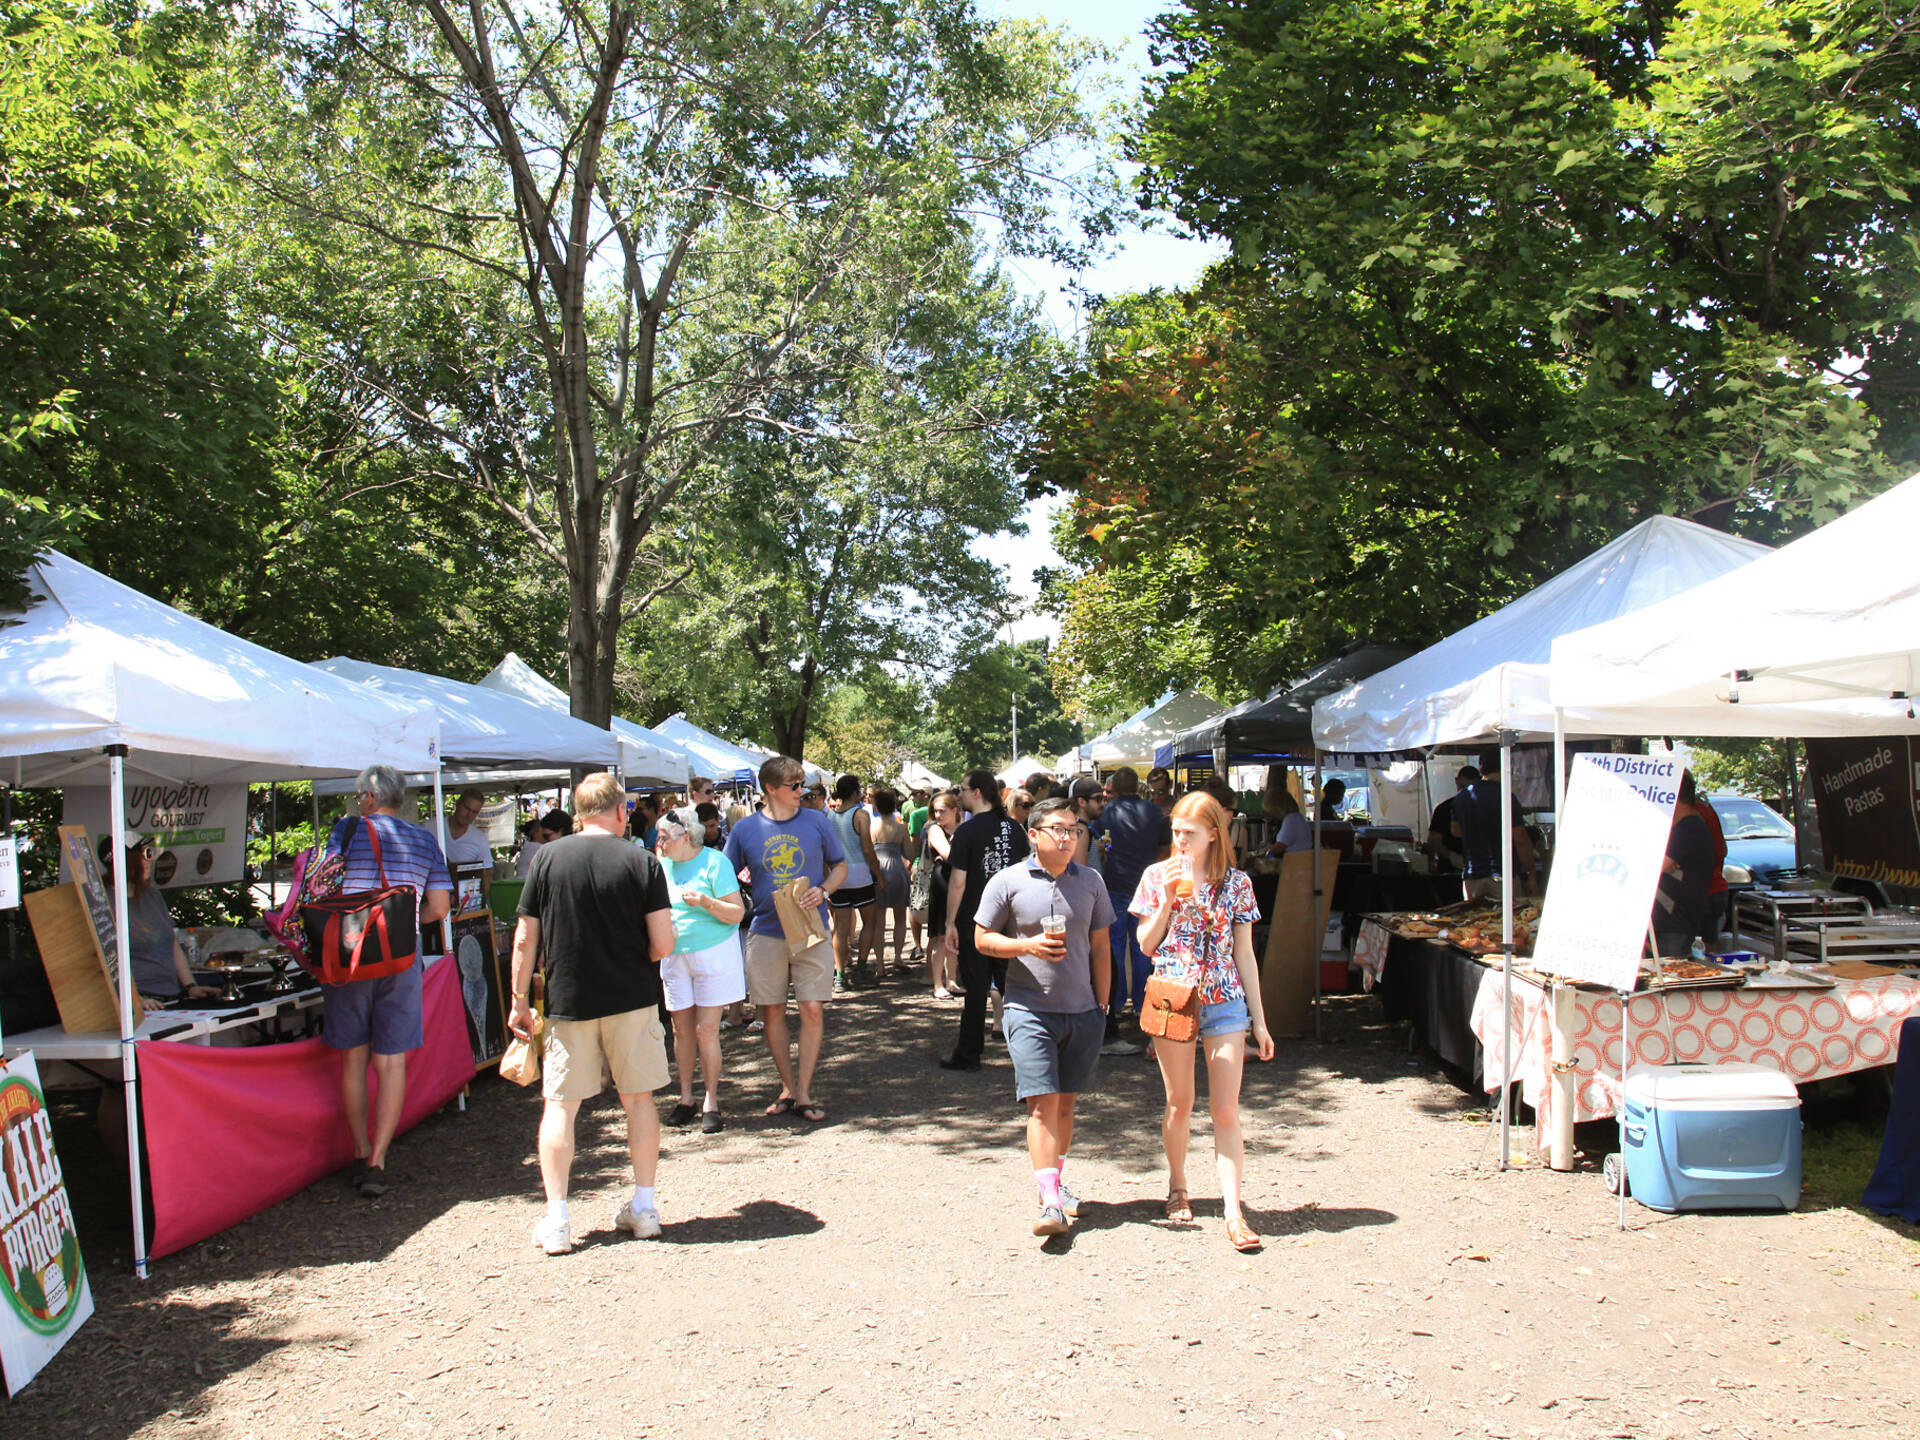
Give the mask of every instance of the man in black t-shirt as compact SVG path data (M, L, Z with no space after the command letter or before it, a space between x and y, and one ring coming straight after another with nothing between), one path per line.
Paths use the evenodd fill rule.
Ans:
M658 961L675 952L667 879L654 855L624 838L627 816L624 788L614 776L603 773L587 777L574 790L577 832L541 847L522 891L513 953L511 1030L527 1038L534 1019L528 996L535 959L544 946L547 1008L543 1062L543 1109L538 1148L548 1211L533 1233L534 1244L552 1255L572 1249L567 1199L576 1118L581 1102L599 1093L603 1061L610 1070L625 1113L636 1189L614 1218L615 1228L640 1237L656 1237L661 1229L653 1195L661 1129L651 1093L670 1079L659 1006Z
M1462 886L1464 899L1470 902L1501 897L1500 771L1501 753L1497 750L1484 751L1479 764L1480 778L1464 786L1454 797L1451 828L1463 855ZM1514 895L1521 897L1531 894L1535 854L1516 798L1508 816L1515 873Z
M1481 778L1479 769L1471 765L1463 765L1456 772L1456 791L1439 802L1432 812L1426 837L1422 847L1433 863L1433 874L1463 869L1464 859L1454 827L1454 814L1459 792Z
M958 790L962 804L972 813L952 837L949 855L950 869L946 945L957 957L965 994L958 1039L953 1053L939 1062L944 1070L979 1070L984 1046L989 984L1004 986L1007 961L980 956L974 944L974 918L987 883L997 872L1027 857L1030 848L1025 831L1001 810L998 780L991 771L980 769L968 773Z

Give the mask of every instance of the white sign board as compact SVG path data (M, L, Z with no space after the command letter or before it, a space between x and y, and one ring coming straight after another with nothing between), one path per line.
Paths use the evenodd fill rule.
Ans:
M0 837L0 910L17 908L20 903L16 841L12 836Z
M0 1364L9 1396L18 1393L61 1349L70 1335L93 1313L93 1302L34 1057L28 1051L0 1068Z
M1662 870L1683 767L1674 756L1582 754L1575 758L1532 961L1534 970L1629 992L1633 989Z
M247 789L245 784L217 785L155 781L125 785L126 832L149 839L155 847L153 879L163 889L241 881L244 866ZM110 833L107 787L69 787L64 793L64 823L83 826L95 836Z

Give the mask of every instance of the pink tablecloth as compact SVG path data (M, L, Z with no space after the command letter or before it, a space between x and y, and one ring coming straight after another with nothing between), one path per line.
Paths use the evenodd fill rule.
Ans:
M1901 1022L1920 1013L1920 983L1897 976L1861 981L1839 981L1833 990L1702 989L1632 997L1632 1064L1755 1062L1776 1068L1800 1083L1894 1062ZM1620 998L1613 994L1576 989L1574 1034L1574 1121L1608 1118L1615 1113L1620 1071ZM1536 1109L1536 1141L1550 1134L1554 1096L1549 1084L1548 995L1540 985L1516 976L1513 984L1514 1078L1521 1083L1523 1098ZM1499 1090L1502 1076L1501 974L1491 969L1479 988L1470 1026L1482 1043L1488 1091Z
M285 1199L353 1158L340 1097L340 1058L317 1039L250 1047L212 1047L167 1041L139 1043L138 1066L153 1204L152 1255L166 1256ZM408 1054L402 1130L407 1130L459 1093L476 1072L455 966L437 962L426 970L423 986L423 1045ZM370 1078L370 1101L379 1086Z

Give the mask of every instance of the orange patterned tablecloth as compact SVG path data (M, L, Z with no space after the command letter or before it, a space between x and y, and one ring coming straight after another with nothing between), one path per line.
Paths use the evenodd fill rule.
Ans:
M1778 1069L1800 1083L1892 1063L1897 1056L1900 1025L1920 1012L1920 983L1898 976L1838 983L1833 989L1705 989L1634 995L1631 1004L1633 1038L1631 1064L1756 1062ZM1575 1122L1614 1116L1620 1081L1620 996L1576 989L1574 1034ZM1514 1076L1536 1114L1536 1142L1550 1133L1555 1096L1548 1080L1547 992L1540 984L1516 975L1513 984ZM1487 1089L1499 1090L1502 1075L1501 974L1491 969L1479 988L1470 1025L1483 1046Z

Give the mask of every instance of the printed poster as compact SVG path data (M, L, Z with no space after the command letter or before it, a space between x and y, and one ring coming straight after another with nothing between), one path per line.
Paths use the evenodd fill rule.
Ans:
M1535 971L1602 985L1627 994L1634 989L1671 829L1682 765L1674 756L1582 754L1574 758L1561 828L1531 964Z
M19 885L16 840L10 836L0 837L0 910L17 908L22 903Z
M59 1352L70 1335L92 1315L94 1307L48 1113L31 1051L0 1067L0 1297L0 1364L9 1396L17 1393Z
M126 833L138 835L154 844L153 879L162 889L239 882L244 874L248 786L244 784L210 785L193 782L132 783L124 785ZM64 793L63 820L70 825L81 825L96 835L110 833L109 789L103 786L69 787ZM62 880L73 878L63 871Z
M1807 790L1815 802L1826 868L1837 875L1902 886L1920 886L1920 750L1910 736L1852 739L1811 739L1807 741Z

